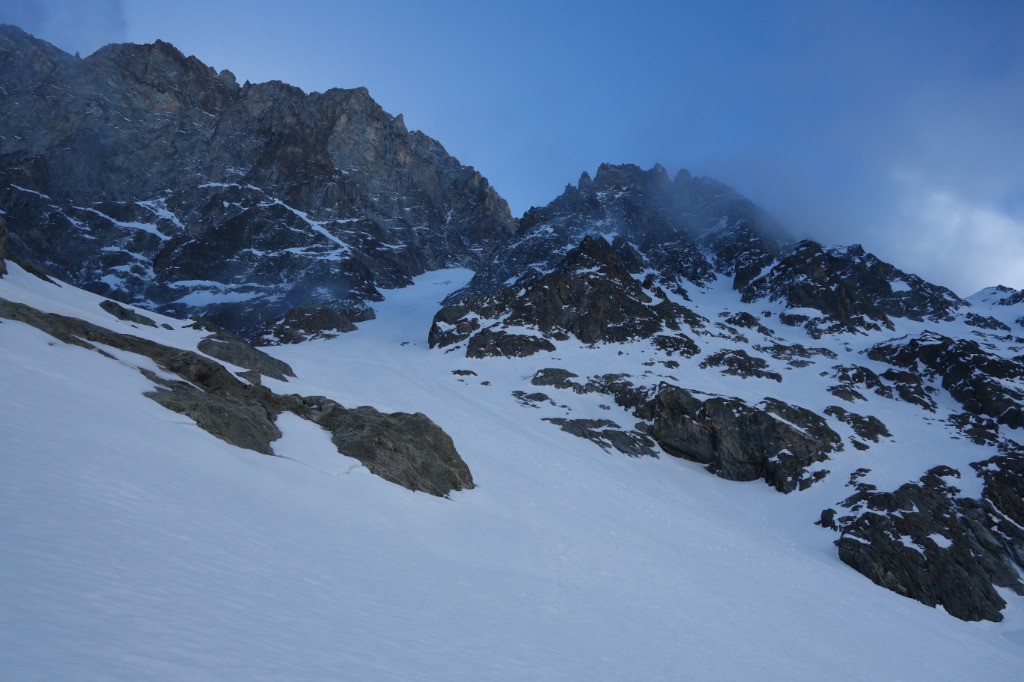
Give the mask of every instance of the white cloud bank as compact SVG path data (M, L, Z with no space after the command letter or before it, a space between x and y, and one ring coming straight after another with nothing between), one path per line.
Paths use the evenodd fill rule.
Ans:
M1024 287L1024 218L1010 213L994 205L970 201L950 191L933 186L919 173L895 172L894 179L903 188L901 205L888 231L888 251L904 250L907 256L902 262L915 262L917 273L926 279L949 286L961 295L969 295L986 286L1001 284L1019 289Z

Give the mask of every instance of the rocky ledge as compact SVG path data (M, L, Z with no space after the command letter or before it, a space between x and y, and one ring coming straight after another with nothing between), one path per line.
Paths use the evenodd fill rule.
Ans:
M294 374L288 365L246 345L241 339L218 329L198 346L205 355L118 332L74 318L40 311L20 303L0 299L0 317L31 325L61 341L109 355L105 347L150 358L163 371L159 374L141 366L139 371L155 385L145 395L165 407L193 419L199 427L232 445L273 456L273 442L282 435L276 424L277 416L286 411L313 422L330 432L338 452L357 459L374 474L410 489L438 496L474 487L471 472L456 450L450 436L423 414L382 413L370 407L347 408L327 398L277 394L260 385L259 375L281 379ZM207 354L248 370L249 382L242 381Z
M849 483L857 490L840 505L850 512L837 518L835 509L824 510L820 524L842 533L837 543L840 559L882 587L931 606L942 605L952 616L969 621L985 620L1000 621L1006 602L996 589L1002 586L1024 596L1024 586L1017 568L1024 557L1024 508L1019 500L1024 471L1019 452L1002 462L987 461L976 465L986 480L981 500L962 496L956 485L962 473L945 466L934 467L916 482L904 484L892 492L877 491L872 485L861 482L856 474Z

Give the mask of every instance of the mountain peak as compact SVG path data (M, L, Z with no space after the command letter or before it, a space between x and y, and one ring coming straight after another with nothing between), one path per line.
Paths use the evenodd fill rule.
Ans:
M577 189L582 192L587 191L593 189L594 183L588 171L583 171L580 177L577 185Z
M634 164L619 164L601 163L594 178L594 186L599 190L612 190L643 189L649 187L664 187L671 184L666 171L663 166L657 164L649 170L645 170Z
M6 214L12 248L18 256L44 263L57 276L114 298L180 314L201 315L252 338L274 327L274 339L297 336L279 324L302 320L343 330L369 313L364 301L380 298L377 287L401 287L426 270L449 266L474 266L516 227L507 204L479 173L450 156L436 140L407 130L402 117L385 112L364 87L309 93L279 81L239 86L228 70L219 72L167 42L109 45L80 61L10 26L0 33L0 138L4 140L4 162L0 169L0 210ZM392 247L416 230L416 247ZM36 97L41 82L54 84L52 96Z

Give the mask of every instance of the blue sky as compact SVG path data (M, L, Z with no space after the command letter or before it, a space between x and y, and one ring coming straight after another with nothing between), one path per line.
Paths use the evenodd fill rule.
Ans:
M518 214L532 205L545 204L580 174L604 161L683 168L730 183L779 217L794 234L830 243L858 242L895 264L966 294L987 284L1024 285L1024 2L869 1L735 2L386 2L150 2L123 0L0 0L0 21L12 22L68 51L87 54L106 42L167 40L218 69L229 68L242 80L280 79L308 90L365 85L388 112L405 114L406 123L440 140L450 152L486 175Z

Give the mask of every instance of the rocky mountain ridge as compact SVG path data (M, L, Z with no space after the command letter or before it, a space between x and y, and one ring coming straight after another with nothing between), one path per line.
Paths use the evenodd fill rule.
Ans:
M365 301L379 299L378 287L403 286L415 275L439 267L475 266L517 225L506 204L480 174L449 156L440 144L379 108L364 88L307 93L279 82L239 85L229 71L218 72L161 41L148 45L110 45L81 60L7 25L0 34L0 207L11 231L11 248L16 257L39 264L63 279L109 297L172 314L205 316L247 337L273 342L346 329L369 313Z
M593 181L588 174L551 204L524 215L520 229L466 287L450 295L436 315L428 338L431 346L478 362L494 357L522 364L528 383L512 393L523 407L544 411L543 419L606 450L633 456L667 454L704 464L711 473L736 481L762 480L780 492L792 494L850 479L856 494L836 490L835 508L825 509L818 524L838 532L838 557L880 585L933 606L940 604L958 618L999 620L1005 603L997 587L1024 594L1019 572L1024 518L1002 506L1024 493L1019 467L1024 437L1020 408L1024 403L1024 323L1018 291L995 287L967 300L878 259L860 246L834 247L789 239L771 219L723 185L681 173L671 182L663 169L602 165ZM873 478L905 449L933 448L944 453L931 469L910 472L902 487ZM530 379L525 370L545 363Z
M439 144L380 109L363 88L307 94L280 83L239 84L167 44L110 46L81 61L9 27L0 28L0 104L11 113L0 126L0 258L6 246L16 260L113 299L181 317L199 315L268 346L344 332L371 318L382 289L402 287L424 272L460 265L476 271L467 285L447 296L424 335L435 354L467 359L451 381L490 387L512 366L514 408L536 415L524 428L557 428L609 452L635 457L668 455L698 463L722 479L763 482L783 494L825 499L807 520L835 533L838 558L882 586L967 620L1000 620L1007 590L1023 595L1024 511L1024 293L996 286L967 299L880 260L858 245L830 247L791 238L769 215L727 185L681 171L672 179L663 167L603 164L544 207L531 208L518 222L486 180L448 155ZM233 400L256 415L285 410L332 430L338 450L358 451L365 442L342 435L379 419L308 397L268 395L231 383ZM161 403L186 412L197 398L189 389L154 375ZM197 350L213 358L242 341L225 331L212 333ZM229 430L259 452L274 431L266 426ZM111 301L104 311L137 325L143 315ZM467 470L453 481L472 485Z

